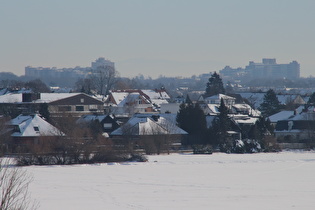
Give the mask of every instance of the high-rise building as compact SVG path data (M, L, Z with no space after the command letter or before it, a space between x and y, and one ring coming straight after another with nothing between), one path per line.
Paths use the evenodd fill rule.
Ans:
M102 57L100 57L93 62L91 63L91 67L82 67L78 66L73 68L64 68L58 69L55 67L33 67L29 66L25 67L25 76L27 76L41 79L45 81L45 80L55 78L70 78L74 79L79 78L84 78L90 74L99 67L102 66L109 66L113 68L115 68L114 66L114 62L112 62Z
M234 79L257 79L261 78L280 79L278 78L285 79L289 79L294 80L300 78L300 65L297 61L293 61L288 64L277 64L275 59L264 58L261 63L256 63L252 61L249 62L249 65L244 68L232 68L228 66L221 70L220 71L220 75L224 78L229 79L227 80Z
M115 68L114 63L114 62L109 61L111 60L106 60L105 58L101 57L95 60L95 61L91 63L91 67L94 71L95 70L99 67L105 66L109 66L113 68Z

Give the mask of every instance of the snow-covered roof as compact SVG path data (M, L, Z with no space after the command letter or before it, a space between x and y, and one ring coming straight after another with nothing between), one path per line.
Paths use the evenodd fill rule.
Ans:
M158 91L147 89L143 89L145 90L141 90L142 92L148 96L151 100L154 99L170 99L170 96L164 91Z
M215 104L207 104L207 106L211 112L216 114L220 113L219 110L219 106Z
M243 93L240 93L240 95L244 98L245 98L255 105L256 109L258 107L263 103L264 97L266 93L256 93L247 92ZM299 98L301 96L297 94L282 94L284 95L277 94L278 101L282 104L287 104L287 103L295 100L295 98L297 103L299 102L303 104L304 104L302 100L307 101L307 97L303 97Z
M244 104L234 104L233 107L235 107L237 109L242 110L246 110L251 109L251 106L247 104L243 103Z
M79 123L89 123L93 121L98 120L100 122L108 115L85 115L81 116L76 122Z
M254 117L244 116L246 117L234 118L233 116L234 121L239 124L241 124L254 125L258 120L258 118Z
M48 103L66 98L78 95L83 93L40 93L40 99L38 99L31 102L33 103ZM0 98L0 103L22 103L22 93L15 93L17 94L9 93L11 94L1 95Z
M0 103L21 103L22 101L22 94L18 94L8 93L10 94L2 95L0 97Z
M46 136L52 136L65 135L55 127L50 124L42 118L37 114L33 114L35 115L29 115L23 116L25 115L20 115L9 122L9 125L14 126L18 126L20 132L14 132L11 136L18 137L25 137Z
M313 112L302 112L302 113L295 115L294 115L287 120L293 121L297 121L301 120L306 121L314 121L315 119L315 113Z
M254 117L258 117L261 116L261 112L259 110L253 109L252 109L250 105L243 103L241 104L234 104L233 107L238 111L244 111L248 112L248 114Z
M119 104L116 105L119 107L125 107L123 106L127 105L131 103L134 103L139 99L143 100L147 103L143 104L137 104L137 107L141 107L145 108L148 107L148 103L151 107L151 104L146 98L142 96L138 93L131 93L125 97Z
M154 119L150 117L136 117L136 116L132 118L125 124L111 133L111 135L143 135L153 135L174 134L188 134L185 131L175 125L175 124L161 116L156 116L156 118Z
M229 100L236 100L234 99L236 98L232 97L222 94L219 94L215 95L205 98L205 100L218 100L216 99L222 100L220 99Z
M35 103L48 103L59 100L74 96L81 94L83 93L41 93L40 98L35 101Z
M290 116L294 115L294 111L282 111L280 112L279 112L275 114L270 116L269 119L271 123L275 123L280 120L284 120L289 118Z
M112 92L111 94L116 104L120 104L129 94L128 92Z

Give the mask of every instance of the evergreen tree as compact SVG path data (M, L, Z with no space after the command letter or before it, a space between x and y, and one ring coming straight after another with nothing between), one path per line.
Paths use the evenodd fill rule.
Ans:
M256 122L254 126L253 126L249 132L248 138L253 139L260 141L261 141L267 133L272 133L273 131L273 129L269 120L265 120L265 118L264 117L260 117Z
M185 101L186 104L192 104L192 102L188 94L187 95Z
M214 141L211 143L219 145L221 150L225 152L230 151L231 147L232 147L232 143L228 137L228 133L227 135L228 130L230 130L230 120L228 114L228 108L225 106L224 101L222 98L221 101L219 109L220 114L218 116L214 121L212 126L210 129L210 135L214 137Z
M189 143L194 144L203 144L204 142L206 130L207 129L206 120L204 113L198 104L184 104L184 103L180 105L180 109L178 113L176 118L178 126L190 134L191 140Z
M255 124L250 130L248 134L248 138L251 139L255 140L265 149L269 147L270 147L268 140L267 142L266 140L272 136L269 134L273 134L274 129L269 119L266 120L264 117L260 117Z
M225 94L225 91L222 80L219 75L215 72L214 72L209 79L207 83L206 91L205 96L208 97L219 94Z
M271 88L270 91L269 89L265 95L264 94L264 99L262 104L260 105L260 109L264 117L270 116L280 111L281 107L280 103L275 93Z
M312 93L307 103L309 105L315 105L315 92L313 93Z
M44 117L46 121L50 122L50 113L48 109L48 104L46 103L42 103L44 104L40 104L39 110L39 114Z

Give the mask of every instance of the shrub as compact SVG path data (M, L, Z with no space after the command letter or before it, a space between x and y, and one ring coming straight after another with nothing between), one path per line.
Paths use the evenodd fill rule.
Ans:
M234 143L232 150L233 153L254 153L261 152L262 150L260 143L256 140L252 139L245 139L243 140L235 140Z
M193 154L212 154L213 150L212 151L212 146L208 145L194 145L192 146L193 150Z
M148 160L148 159L145 155L141 154L131 154L129 158L128 157L127 161L136 162L147 162Z
M235 140L233 149L233 153L245 153L245 145L243 141L241 140Z

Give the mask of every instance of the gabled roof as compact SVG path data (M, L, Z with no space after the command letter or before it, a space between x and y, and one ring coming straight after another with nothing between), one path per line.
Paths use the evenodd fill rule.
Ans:
M113 104L121 107L129 101L130 101L138 95L140 97L149 104L150 103L158 107L163 103L167 103L170 98L170 96L163 90L151 90L147 89L143 90L139 90L135 89L137 90L129 90L115 91L111 92L110 99L112 100L108 100L108 102L112 102Z
M62 132L55 127L50 124L42 118L37 114L33 114L35 115L20 115L17 117L11 120L8 124L11 126L18 127L20 132L14 132L11 136L18 137L26 137L47 136L55 136L64 135Z
M178 127L174 124L163 117L157 116L155 117L134 117L132 118L125 124L111 133L111 135L137 135L135 136L144 135L155 135L176 134L186 134L188 133Z
M212 113L217 114L221 113L219 111L219 106L215 104L206 104L207 107L210 112L209 114Z
M278 102L279 100L280 104L286 104L289 102L293 101L294 104L305 104L305 100L306 102L308 98L306 97L301 97L300 95L296 94L282 94L284 95L277 94ZM259 107L262 102L263 104L264 97L266 93L260 93L245 92L239 94L244 98L245 98L255 105L255 107Z
M84 115L80 117L76 122L77 123L89 123L94 121L97 120L100 122L106 118L108 116L106 115Z
M243 125L247 124L245 125L253 125L260 119L256 117L252 117L245 115L233 115L232 117L233 119L237 124Z
M271 123L275 123L281 120L283 120L287 119L291 116L294 115L294 111L282 111L280 112L279 112L275 114L270 116L269 119Z
M114 102L115 105L116 103L116 105L122 102L129 94L128 92L113 92L112 91L111 96Z
M170 96L165 92L167 91L159 90L155 90L145 89L140 91L149 97L149 99L153 100L151 99L170 99Z
M65 99L80 95L84 95L84 96L92 98L98 101L100 101L88 95L83 93L40 93L40 98L32 101L31 103L49 103L54 102ZM16 94L11 93L10 94L2 95L0 97L0 103L23 103L22 96L24 94L20 93L14 93Z
M232 97L222 94L219 94L215 95L205 98L205 100L219 100L217 99L222 100L220 99L229 100L236 100L234 99L236 98Z

